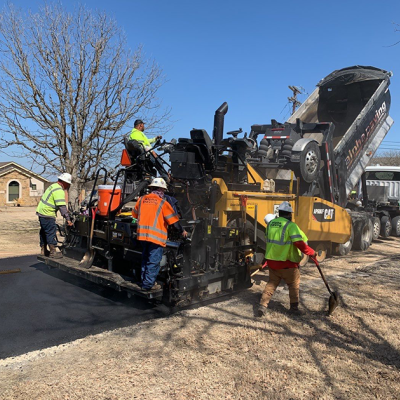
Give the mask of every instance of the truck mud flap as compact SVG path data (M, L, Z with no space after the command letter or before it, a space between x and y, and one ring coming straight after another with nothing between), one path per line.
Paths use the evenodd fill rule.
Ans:
M142 290L138 285L126 280L119 274L100 268L92 266L89 270L79 266L79 261L70 258L54 259L42 256L37 256L38 261L42 262L51 267L54 267L93 282L100 285L111 288L118 291L124 291L130 294L142 297L151 300L161 299L163 295L163 290L149 291Z

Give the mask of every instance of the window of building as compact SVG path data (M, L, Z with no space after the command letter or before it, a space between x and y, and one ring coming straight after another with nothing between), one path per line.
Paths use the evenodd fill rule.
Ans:
M36 184L32 184L31 186L31 190L34 191L38 190L37 189L37 185Z
M20 196L19 191L19 183L16 181L11 181L8 186L8 201L14 201L14 200L19 198Z

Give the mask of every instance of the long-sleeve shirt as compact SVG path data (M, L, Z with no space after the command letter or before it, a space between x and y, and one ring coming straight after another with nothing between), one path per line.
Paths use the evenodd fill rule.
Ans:
M283 261L267 260L268 266L270 268L275 270L291 268L298 268L299 264L291 261L289 260ZM315 251L303 241L297 241L293 243L301 252L307 255L312 256L315 254Z

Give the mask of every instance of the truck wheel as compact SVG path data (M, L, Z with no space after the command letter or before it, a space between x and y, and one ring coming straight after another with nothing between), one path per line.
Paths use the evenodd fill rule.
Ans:
M309 142L301 153L300 158L300 173L303 180L308 183L312 183L317 177L319 172L321 157L319 148L317 142Z
M372 222L370 218L363 218L358 220L354 221L354 241L353 245L355 249L359 250L364 251L368 249L372 242L373 232L373 226Z
M345 256L349 254L353 246L354 238L354 233L353 226L351 226L351 235L349 239L346 243L342 244L336 244L336 247L334 247L334 252L336 255Z
M373 240L377 240L379 238L381 227L381 221L379 217L374 217L373 220Z
M385 238L387 238L391 235L392 229L391 218L388 216L382 216L381 219L381 226L380 235Z
M396 217L392 219L391 223L392 227L392 232L393 236L395 236L399 237L400 235L400 216L396 216Z

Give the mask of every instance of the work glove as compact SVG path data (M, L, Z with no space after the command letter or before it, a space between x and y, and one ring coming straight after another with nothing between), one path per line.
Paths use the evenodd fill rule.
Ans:
M261 269L267 268L265 267L268 267L267 262L268 261L266 261L262 264Z
M156 135L156 140L161 140L162 138L161 134L160 136L159 134L157 137Z

